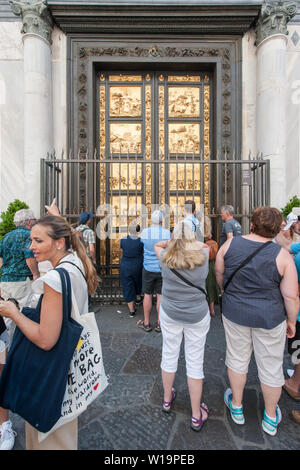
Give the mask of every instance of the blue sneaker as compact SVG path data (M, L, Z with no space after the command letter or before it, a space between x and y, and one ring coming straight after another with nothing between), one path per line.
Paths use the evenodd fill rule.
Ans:
M277 428L282 419L282 414L280 409L278 405L276 407L276 418L271 418L267 416L265 410L264 411L264 416L262 422L262 429L268 434L272 436L275 436L277 432Z
M224 401L226 405L230 411L232 420L237 424L241 425L245 423L245 421L243 411L243 407L234 407L232 404L232 391L229 387L225 392L224 397Z

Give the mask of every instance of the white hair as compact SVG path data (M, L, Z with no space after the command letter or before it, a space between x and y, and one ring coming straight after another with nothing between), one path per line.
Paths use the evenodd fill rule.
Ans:
M156 225L160 224L163 220L164 216L164 214L163 212L159 210L156 210L152 213L151 218L151 222Z
M30 209L22 209L18 211L17 211L14 216L14 223L17 227L24 226L25 226L27 221L32 220L36 219L35 218L33 211Z

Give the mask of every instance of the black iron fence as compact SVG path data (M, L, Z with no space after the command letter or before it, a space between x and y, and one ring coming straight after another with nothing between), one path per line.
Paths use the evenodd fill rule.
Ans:
M242 160L201 160L192 155L179 156L166 160L146 159L139 156L130 156L112 155L110 159L100 160L95 153L91 158L86 154L85 159L68 157L57 158L53 155L41 160L41 213L45 212L43 207L50 204L55 196L60 211L72 224L76 224L79 214L87 209L95 214L92 228L96 231L97 269L102 282L96 294L97 299L107 303L119 303L123 300L119 274L121 253L120 248L120 238L126 236L129 223L135 220L143 226L147 226L150 219L151 209L163 207L167 215L165 223L171 230L176 222L182 218L182 208L185 200L192 198L203 212L211 218L214 239L219 240L221 228L220 207L228 203L235 208L235 218L240 221L244 233L249 232L249 219L254 208L263 205L269 205L270 185L270 162L261 158Z

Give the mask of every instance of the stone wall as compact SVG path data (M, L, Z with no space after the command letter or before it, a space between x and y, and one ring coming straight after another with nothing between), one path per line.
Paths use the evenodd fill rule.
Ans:
M287 138L286 150L287 172L287 200L295 195L300 195L300 25L294 24L289 26L289 31L287 49L287 81L286 112L287 120L286 124Z

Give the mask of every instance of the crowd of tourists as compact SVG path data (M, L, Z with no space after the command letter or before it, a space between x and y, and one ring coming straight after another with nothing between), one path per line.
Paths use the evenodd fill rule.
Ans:
M183 337L191 412L190 427L198 433L210 415L209 404L202 401L204 352L212 316L216 316L215 304L219 304L226 340L226 365L230 387L224 393L223 400L234 423L243 426L248 418L244 415L243 398L251 356L254 352L265 409L262 418L262 430L273 437L276 433L282 416L278 403L283 389L295 400L300 400L300 367L296 360L294 374L285 380L283 369L284 350L288 338L288 351L294 358L298 355L300 340L299 288L300 280L300 244L294 237L300 233L300 218L292 212L285 221L280 211L271 207L260 207L253 211L250 223L250 233L243 234L241 225L234 217L234 207L226 205L221 208L222 227L219 245L214 239L211 220L205 215L203 225L197 216L195 201L187 200L184 206L184 218L176 224L172 232L164 226L165 214L160 209L151 213L151 225L141 231L139 225L130 224L127 238L121 240L122 257L120 267L121 283L130 318L135 318L137 305L143 305L143 318L135 324L149 334L153 329L162 336L162 355L161 364L163 391L162 411L170 414L176 395L174 384ZM88 312L89 297L97 288L95 236L90 226L93 216L91 212L80 213L77 228L72 227L60 214L54 200L51 206L46 206L48 214L36 221L31 209L18 211L13 219L17 227L0 241L1 283L0 320L0 451L13 449L15 435L8 408L15 411L7 398L10 378L20 365L16 363L16 352L22 338L43 353L46 364L64 332L66 325L65 309L69 309L69 321L74 309L84 313ZM44 434L39 423L26 422L26 448L38 450L47 449L77 449L78 425L75 417ZM13 394L20 396L34 409L40 406L33 397L27 395L23 384L16 383ZM293 409L291 417L300 424L300 411ZM156 322L151 325L151 312L155 300ZM68 285L72 293L68 301L65 293ZM75 346L80 350L81 340L76 339ZM39 317L29 316L29 311Z

